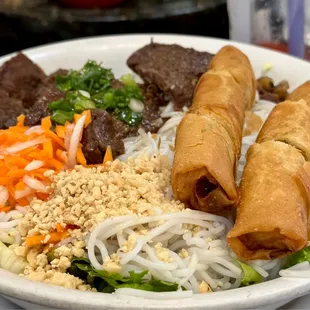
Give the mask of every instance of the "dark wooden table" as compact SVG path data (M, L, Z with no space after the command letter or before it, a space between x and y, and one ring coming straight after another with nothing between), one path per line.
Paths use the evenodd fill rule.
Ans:
M98 35L129 33L174 33L191 34L227 38L229 34L229 23L226 4L226 0L128 0L122 5L115 8L102 10L98 9L83 10L64 8L57 5L57 1L39 0L15 0L8 1L0 0L0 55L32 46L74 38Z

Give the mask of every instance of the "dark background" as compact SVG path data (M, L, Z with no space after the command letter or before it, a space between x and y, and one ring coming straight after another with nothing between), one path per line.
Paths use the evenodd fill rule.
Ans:
M37 0L0 0L0 55L30 47L53 42L81 37L100 35L135 33L167 33L190 34L225 38L229 38L229 23L227 9L225 0L128 0L123 4L115 8L105 9L74 9L57 5L59 1Z

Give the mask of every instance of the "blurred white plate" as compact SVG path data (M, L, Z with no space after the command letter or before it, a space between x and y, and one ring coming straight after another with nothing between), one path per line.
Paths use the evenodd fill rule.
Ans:
M108 309L222 309L274 309L283 305L294 299L310 293L310 279L287 279L281 278L254 286L210 294L202 294L180 300L152 300L107 294L75 291L41 283L30 281L4 271L0 269L0 294L10 297L17 304L28 309L67 308L75 309L79 308ZM125 62L131 53L150 42L152 37L157 42L170 44L174 43L204 51L215 53L223 46L227 44L232 44L238 47L249 56L257 77L261 74L262 67L268 61L274 65L271 76L277 81L287 79L293 89L310 78L310 63L282 54L256 47L222 40L199 37L170 35L131 35L129 36L118 36L102 37L65 42L41 47L24 51L27 55L47 72L52 72L59 68L79 68L89 59L102 62L104 66L112 68L116 76L129 72ZM0 64L13 56L9 55L0 59Z

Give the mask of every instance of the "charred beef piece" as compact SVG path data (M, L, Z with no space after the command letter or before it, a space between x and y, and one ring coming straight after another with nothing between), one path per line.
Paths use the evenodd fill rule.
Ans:
M102 163L107 146L110 145L112 149L113 156L116 157L124 153L125 149L122 139L136 134L138 129L134 127L129 126L104 110L94 109L92 112L92 123L84 130L83 139L82 137L83 152L88 164L97 164ZM164 94L154 85L146 84L142 84L141 87L145 98L144 107L143 119L140 127L147 131L157 132L162 124L159 107L167 104ZM112 88L120 88L124 85L118 80L112 80Z
M55 83L57 75L58 76L63 76L68 74L69 72L68 70L64 69L58 69L58 70L49 75L46 80L48 84L49 83Z
M122 139L124 138L130 133L131 129L130 127L115 118L107 112L103 110L97 109L91 110L92 117L92 121L88 127L84 131L82 141L83 148L83 152L88 164L98 164L102 163L107 146L110 145L112 149L113 156L116 157L125 152L124 145Z
M143 84L139 85L142 89L144 97L144 105L143 118L142 122L140 126L147 132L156 133L159 129L162 126L163 122L160 116L160 106L163 106L167 104L167 101L165 100L165 96L158 88L158 87L153 84Z
M62 69L60 69L48 76L44 81L38 90L37 95L37 99L32 107L26 112L26 116L25 123L28 126L32 126L40 124L41 119L50 114L50 112L48 108L48 104L53 101L58 100L65 97L65 93L61 91L56 88L55 83L56 76L62 75L66 75L69 71Z
M13 98L12 99L6 91L0 89L0 129L5 129L11 126L17 125L16 124L17 120L16 119L18 116L24 113L24 108L22 103L23 102L17 99Z
M22 101L24 107L27 108L31 107L35 103L37 96L37 92L42 83L46 78L46 76L39 66L35 64L23 54L19 53L8 61L4 63L0 69L0 88L8 93L10 97Z
M39 124L40 124L41 119L49 115L51 113L50 112L48 108L48 104L53 101L58 100L64 97L65 97L65 93L64 93L59 90L52 84L44 84L40 89L38 93L38 98L33 106L26 112L26 116L25 123L28 126L33 126Z
M153 43L154 42L142 48L129 57L127 61L128 66L140 76L145 82L154 84L162 91L169 96L174 103L175 109L180 109L184 106L190 106L192 102L195 87L201 75L207 71L208 64L213 56L212 54L205 52L199 52L193 49L185 48L178 45L168 45Z

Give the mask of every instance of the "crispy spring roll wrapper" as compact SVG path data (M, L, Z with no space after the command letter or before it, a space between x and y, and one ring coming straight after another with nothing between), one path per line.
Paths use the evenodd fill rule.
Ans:
M247 56L238 49L232 46L224 46L220 51L213 59L210 64L208 73L212 73L219 74L223 71L223 74L230 73L242 90L243 97L246 104L246 108L249 109L253 106L255 102L256 90L256 82L253 70L251 65Z
M236 169L241 147L243 123L246 109L252 106L255 99L255 77L248 58L239 50L231 46L226 46L214 57L210 65L209 71L202 76L197 85L192 106L181 122L177 131L174 163L172 173L172 187L176 198L188 204L193 208L208 212L217 213L236 204L238 200L238 195L235 180Z
M299 149L306 159L308 161L310 161L310 106L303 100L294 102L290 101L286 101L279 104L273 109L260 132L255 142L260 143L271 140L281 141L286 143Z
M302 99L306 101L308 105L309 103L310 105L310 81L307 81L292 92L287 98L287 100L292 101L298 101Z
M305 159L301 152L294 147L279 141L268 141L260 144L256 143L250 147L247 157L247 163L245 167L241 184L241 200L237 212L237 220L232 230L228 233L227 240L229 244L238 257L245 260L264 259L271 259L284 256L299 250L307 245L307 221L309 202L308 173L305 169Z

